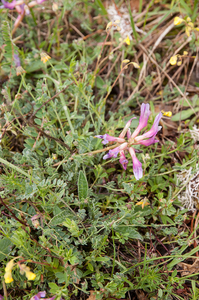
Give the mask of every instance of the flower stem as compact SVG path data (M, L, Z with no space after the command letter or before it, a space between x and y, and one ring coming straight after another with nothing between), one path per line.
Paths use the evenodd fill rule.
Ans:
M90 155L88 156L102 152L104 152L112 149L115 148L121 144L117 144L101 149L89 152L80 154L79 155L83 156ZM72 156L69 159L61 161L53 165L53 167L59 166L59 165L68 161L69 160L73 160L75 156L76 155Z

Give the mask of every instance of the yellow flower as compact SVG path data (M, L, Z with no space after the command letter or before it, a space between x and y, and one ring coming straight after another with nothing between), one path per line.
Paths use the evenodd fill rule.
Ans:
M14 265L14 260L17 258L15 258L11 260L6 264L5 270L6 274L8 272L12 272L11 271Z
M163 114L163 116L171 117L172 116L172 112L170 111L167 112L161 111Z
M50 59L52 58L44 52L42 52L40 53L41 59L41 60L44 64Z
M30 271L30 268L24 264L21 264L20 267L20 274L22 274L22 276L25 272L25 276L26 276L28 280L34 280L36 278L36 274Z
M106 31L107 30L111 27L113 23L111 22L109 22L106 27Z
M175 65L177 62L177 55L175 55L170 58L170 63L171 65Z
M123 67L125 69L127 69L130 64L134 64L132 65L136 68L140 68L140 66L135 62L130 62L130 60L126 59L122 61L121 66L121 70L122 68L122 65L125 64L127 65Z
M56 2L55 4L54 1L52 5L52 10L55 12L57 12L58 8L59 8Z
M140 200L137 204L136 202L136 205L142 205L142 209L146 206L150 204L148 201L149 200L145 197L141 202Z
M188 52L187 51L183 51L183 55L188 55Z
M4 278L5 279L5 283L11 283L13 280L11 271L12 271L14 264L15 266L14 260L18 258L19 257L15 257L15 258L11 260L6 264Z
M126 39L125 38L125 43L128 45L130 45L130 39L128 35Z
M130 62L130 60L129 59L125 59L122 61L122 65L124 63L125 64Z
M133 66L136 68L140 68L140 67L136 62L132 62Z
M175 17L174 20L174 25L179 25L183 22L185 21L183 19L179 17Z
M25 274L28 280L35 280L36 276L36 274L30 271L26 271Z
M57 155L56 154L52 154L53 161L54 160L58 159L57 158Z
M192 22L188 22L188 24L186 26L185 31L188 37L190 36L191 29L192 31L194 28L194 24Z
M191 30L187 27L186 26L185 32L188 37L190 36L190 32Z
M11 283L13 280L11 270L10 270L6 271L6 273L4 275L5 283Z

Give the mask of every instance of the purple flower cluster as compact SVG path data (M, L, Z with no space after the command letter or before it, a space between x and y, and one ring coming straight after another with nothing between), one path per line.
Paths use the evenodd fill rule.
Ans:
M110 142L117 142L118 146L107 153L102 159L107 159L113 157L117 157L118 153L120 154L120 162L125 171L126 170L128 162L125 156L125 151L128 151L130 153L133 163L133 170L135 178L138 180L143 176L142 164L137 158L135 153L137 152L131 145L137 145L142 144L140 145L148 146L159 141L155 137L158 132L161 128L161 126L159 126L159 122L162 116L161 112L157 115L151 128L149 131L141 135L138 135L142 129L146 127L147 125L150 113L150 109L149 104L144 104L144 102L141 106L141 113L138 126L131 135L130 128L131 123L133 118L128 121L118 138L111 136L107 134L102 135L98 135L95 137L103 139L102 144L106 144ZM125 135L127 135L127 142L125 139Z

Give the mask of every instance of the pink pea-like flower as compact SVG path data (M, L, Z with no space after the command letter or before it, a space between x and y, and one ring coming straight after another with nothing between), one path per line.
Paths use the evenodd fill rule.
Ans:
M117 142L116 147L112 149L105 155L104 155L103 159L109 159L107 158L117 157L118 153L120 154L120 162L124 170L126 170L128 162L125 155L125 152L129 152L131 156L133 163L133 170L135 178L138 180L143 177L143 171L141 162L136 158L136 152L140 152L131 146L140 144L144 146L148 146L152 144L159 142L155 139L156 135L161 128L161 126L159 126L159 122L162 117L161 111L156 117L152 126L150 130L145 133L141 135L138 135L142 129L144 129L147 125L150 114L150 109L149 104L144 104L144 102L141 106L141 113L138 126L131 135L130 128L131 122L133 118L129 120L120 134L119 137L114 137L107 134L101 135L97 135L96 137L103 139L102 144L106 144L110 142ZM125 141L125 134L127 137L127 141Z

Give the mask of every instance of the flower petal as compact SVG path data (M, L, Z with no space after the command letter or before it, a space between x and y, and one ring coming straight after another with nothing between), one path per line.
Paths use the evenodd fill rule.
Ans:
M14 260L17 258L15 258L11 260L6 264L5 271L6 272L7 272L11 271L14 265Z
M169 61L171 65L176 65L177 61L177 57L178 59L177 55L175 55L171 57Z
M146 140L142 140L137 143L140 144L141 144L145 146L148 146L155 143L159 142L159 140L155 139L155 137L156 133L154 136Z
M125 156L123 149L121 152L120 150L120 158L119 162L121 163L124 170L126 170L128 162L128 161Z
M14 8L16 4L16 0L14 0L11 2L10 3L5 1L6 0L1 0L5 8L11 9L15 9Z
M133 172L136 179L137 180L138 180L143 177L142 163L138 160L135 154L135 152L133 148L131 146L129 149L129 152L132 158L133 162Z
M25 274L28 280L35 280L36 276L36 274L30 271L26 271Z
M131 132L129 128L127 131L127 139L129 140L131 136Z
M125 40L125 43L128 45L130 45L130 39L128 35Z
M174 20L174 25L179 25L183 22L185 21L183 19L179 17L175 17Z
M107 159L113 157L117 157L118 153L122 150L125 150L127 148L128 144L126 141L125 143L124 143L117 147L111 150L109 150L109 151L103 158L103 159Z
M103 158L103 159L112 158L110 157L115 157L116 158L119 152L119 147L114 148L113 150L109 150L108 154L106 154Z
M32 297L31 298L30 300L40 300L40 299L45 297L46 295L46 291L42 291L38 293Z
M136 117L134 117L130 119L126 124L124 128L121 133L120 132L119 138L124 138L126 134L126 133L128 130L131 124L132 120L132 119L136 119Z
M19 12L17 13L22 15L25 11L24 9L25 5L26 4L20 4L22 5L16 5L16 7L15 7L17 12Z
M41 60L44 64L50 59L52 58L46 53L42 51L40 54L41 58Z
M38 293L37 296L41 297L45 297L46 295L46 291L42 291Z
M21 66L20 59L18 54L14 54L14 60L16 67L20 67Z
M150 113L150 108L149 104L146 104L142 103L141 108L141 113L139 121L139 124L135 131L133 133L131 137L131 138L135 138L143 128L147 126L149 116L151 112Z
M156 117L152 126L150 130L142 135L135 138L136 143L137 142L146 138L149 138L157 134L157 132L163 127L159 126L158 127L159 122L162 117L162 113L160 112Z
M5 283L11 283L13 280L11 270L8 270L4 275Z
M103 139L102 144L106 144L113 141L113 142L124 143L125 141L125 139L114 137L107 134L103 134L105 135L99 135L95 136L95 137Z

